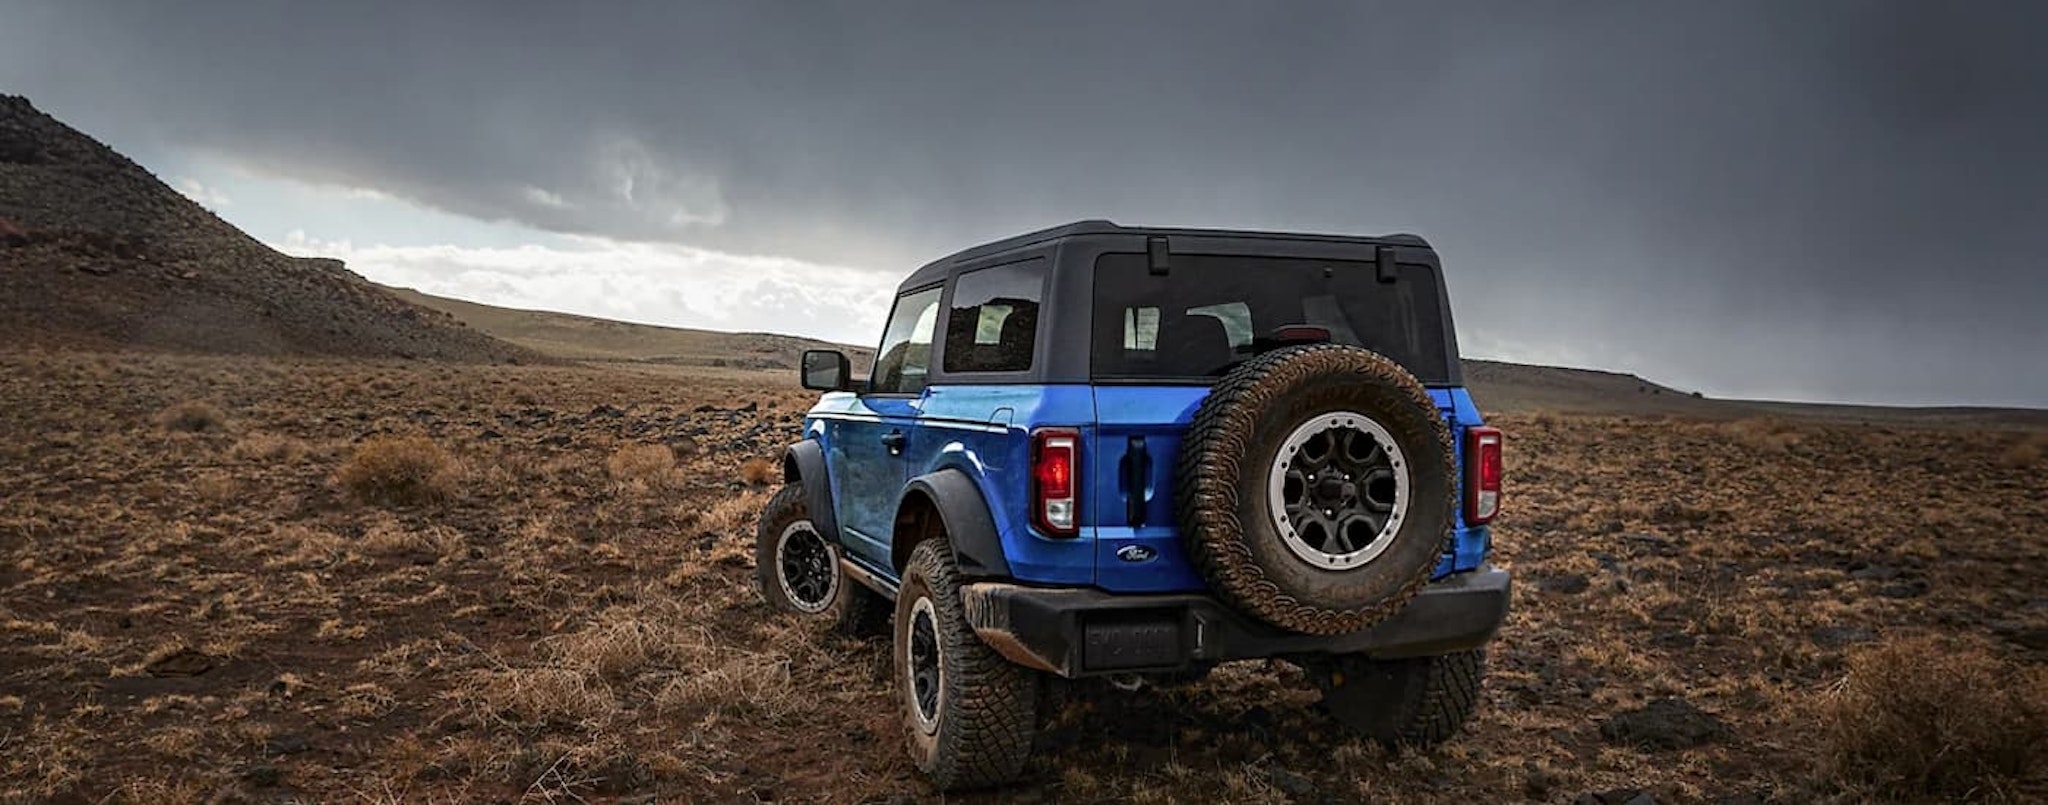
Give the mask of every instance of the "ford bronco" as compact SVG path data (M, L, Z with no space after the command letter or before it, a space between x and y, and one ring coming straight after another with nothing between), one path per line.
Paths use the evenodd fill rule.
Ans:
M1509 574L1489 564L1489 524L1501 507L1502 433L1486 426L1465 389L1439 257L1424 239L1128 227L1086 221L977 246L923 266L900 285L869 376L856 380L843 352L807 351L800 360L803 385L823 392L783 459L784 485L765 507L756 536L757 581L768 602L855 633L891 630L894 676L911 757L941 790L1003 783L1023 770L1047 689L1065 679L1196 675L1222 661L1275 658L1301 665L1334 718L1379 742L1425 744L1451 737L1475 708L1487 644L1507 614Z

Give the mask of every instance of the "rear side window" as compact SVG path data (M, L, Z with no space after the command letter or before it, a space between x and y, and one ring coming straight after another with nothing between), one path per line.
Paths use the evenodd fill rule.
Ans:
M1045 276L1044 259L1032 260L966 272L957 277L947 319L943 369L949 373L1006 372L1028 371L1033 365L1037 330Z
M1426 383L1446 383L1450 377L1438 278L1431 266L1402 263L1396 283L1379 283L1372 262L1175 254L1168 276L1150 275L1144 254L1107 254L1098 258L1094 280L1094 314L1091 363L1093 377L1108 380L1189 379L1214 378L1267 345L1277 329L1291 324L1328 328L1334 342L1369 347L1399 363Z

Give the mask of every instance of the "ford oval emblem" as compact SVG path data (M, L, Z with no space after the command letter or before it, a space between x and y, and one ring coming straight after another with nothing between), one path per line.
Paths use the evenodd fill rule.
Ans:
M1129 544L1118 549L1115 554L1123 561L1136 563L1148 561L1156 557L1157 553L1153 548L1139 544Z

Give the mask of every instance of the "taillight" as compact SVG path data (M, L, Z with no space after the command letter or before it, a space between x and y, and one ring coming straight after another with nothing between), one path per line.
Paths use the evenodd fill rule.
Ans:
M1034 522L1041 531L1052 536L1073 536L1077 533L1078 507L1077 481L1079 432L1073 429L1049 429L1035 430L1032 435L1031 468L1033 483L1031 501Z
M1474 427L1467 430L1466 461L1466 496L1465 519L1467 525L1483 525L1495 517L1500 507L1503 469L1502 458L1503 435L1498 429L1487 427Z

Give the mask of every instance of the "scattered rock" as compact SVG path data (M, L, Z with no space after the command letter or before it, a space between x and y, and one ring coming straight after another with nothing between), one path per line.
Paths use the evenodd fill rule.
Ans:
M1640 789L1624 788L1598 792L1589 792L1581 794L1573 800L1574 805L1653 805L1656 801L1654 795Z
M158 677L188 677L201 675L215 667L214 659L192 648L182 648L163 657L158 658L148 663L144 668L150 675Z
M1864 581L1887 581L1900 577L1901 571L1897 568L1889 565L1879 564L1860 564L1851 566L1849 576L1854 579Z
M1317 790L1314 782L1305 776L1280 768L1275 768L1270 771L1269 776L1273 785L1291 797L1305 799L1313 796Z
M1567 573L1558 575L1538 576L1534 580L1538 587L1546 591L1566 595L1575 595L1585 592L1590 586L1590 581L1584 574L1574 573Z
M1872 642L1877 639L1876 633L1871 630L1853 627L1825 626L1812 629L1808 636L1816 645L1825 648L1839 648L1850 645Z
M1721 739L1727 736L1727 727L1718 717L1700 710L1686 700L1674 698L1662 698L1650 702L1644 707L1616 715L1601 725L1601 735L1610 742L1654 749L1688 749Z
M302 753L307 751L311 748L310 743L304 736L296 733L284 733L270 738L265 744L265 753L272 755L289 755Z
M281 780L281 771L274 765L265 763L252 765L245 768L238 775L241 780L252 786L260 788L267 788L277 786Z

